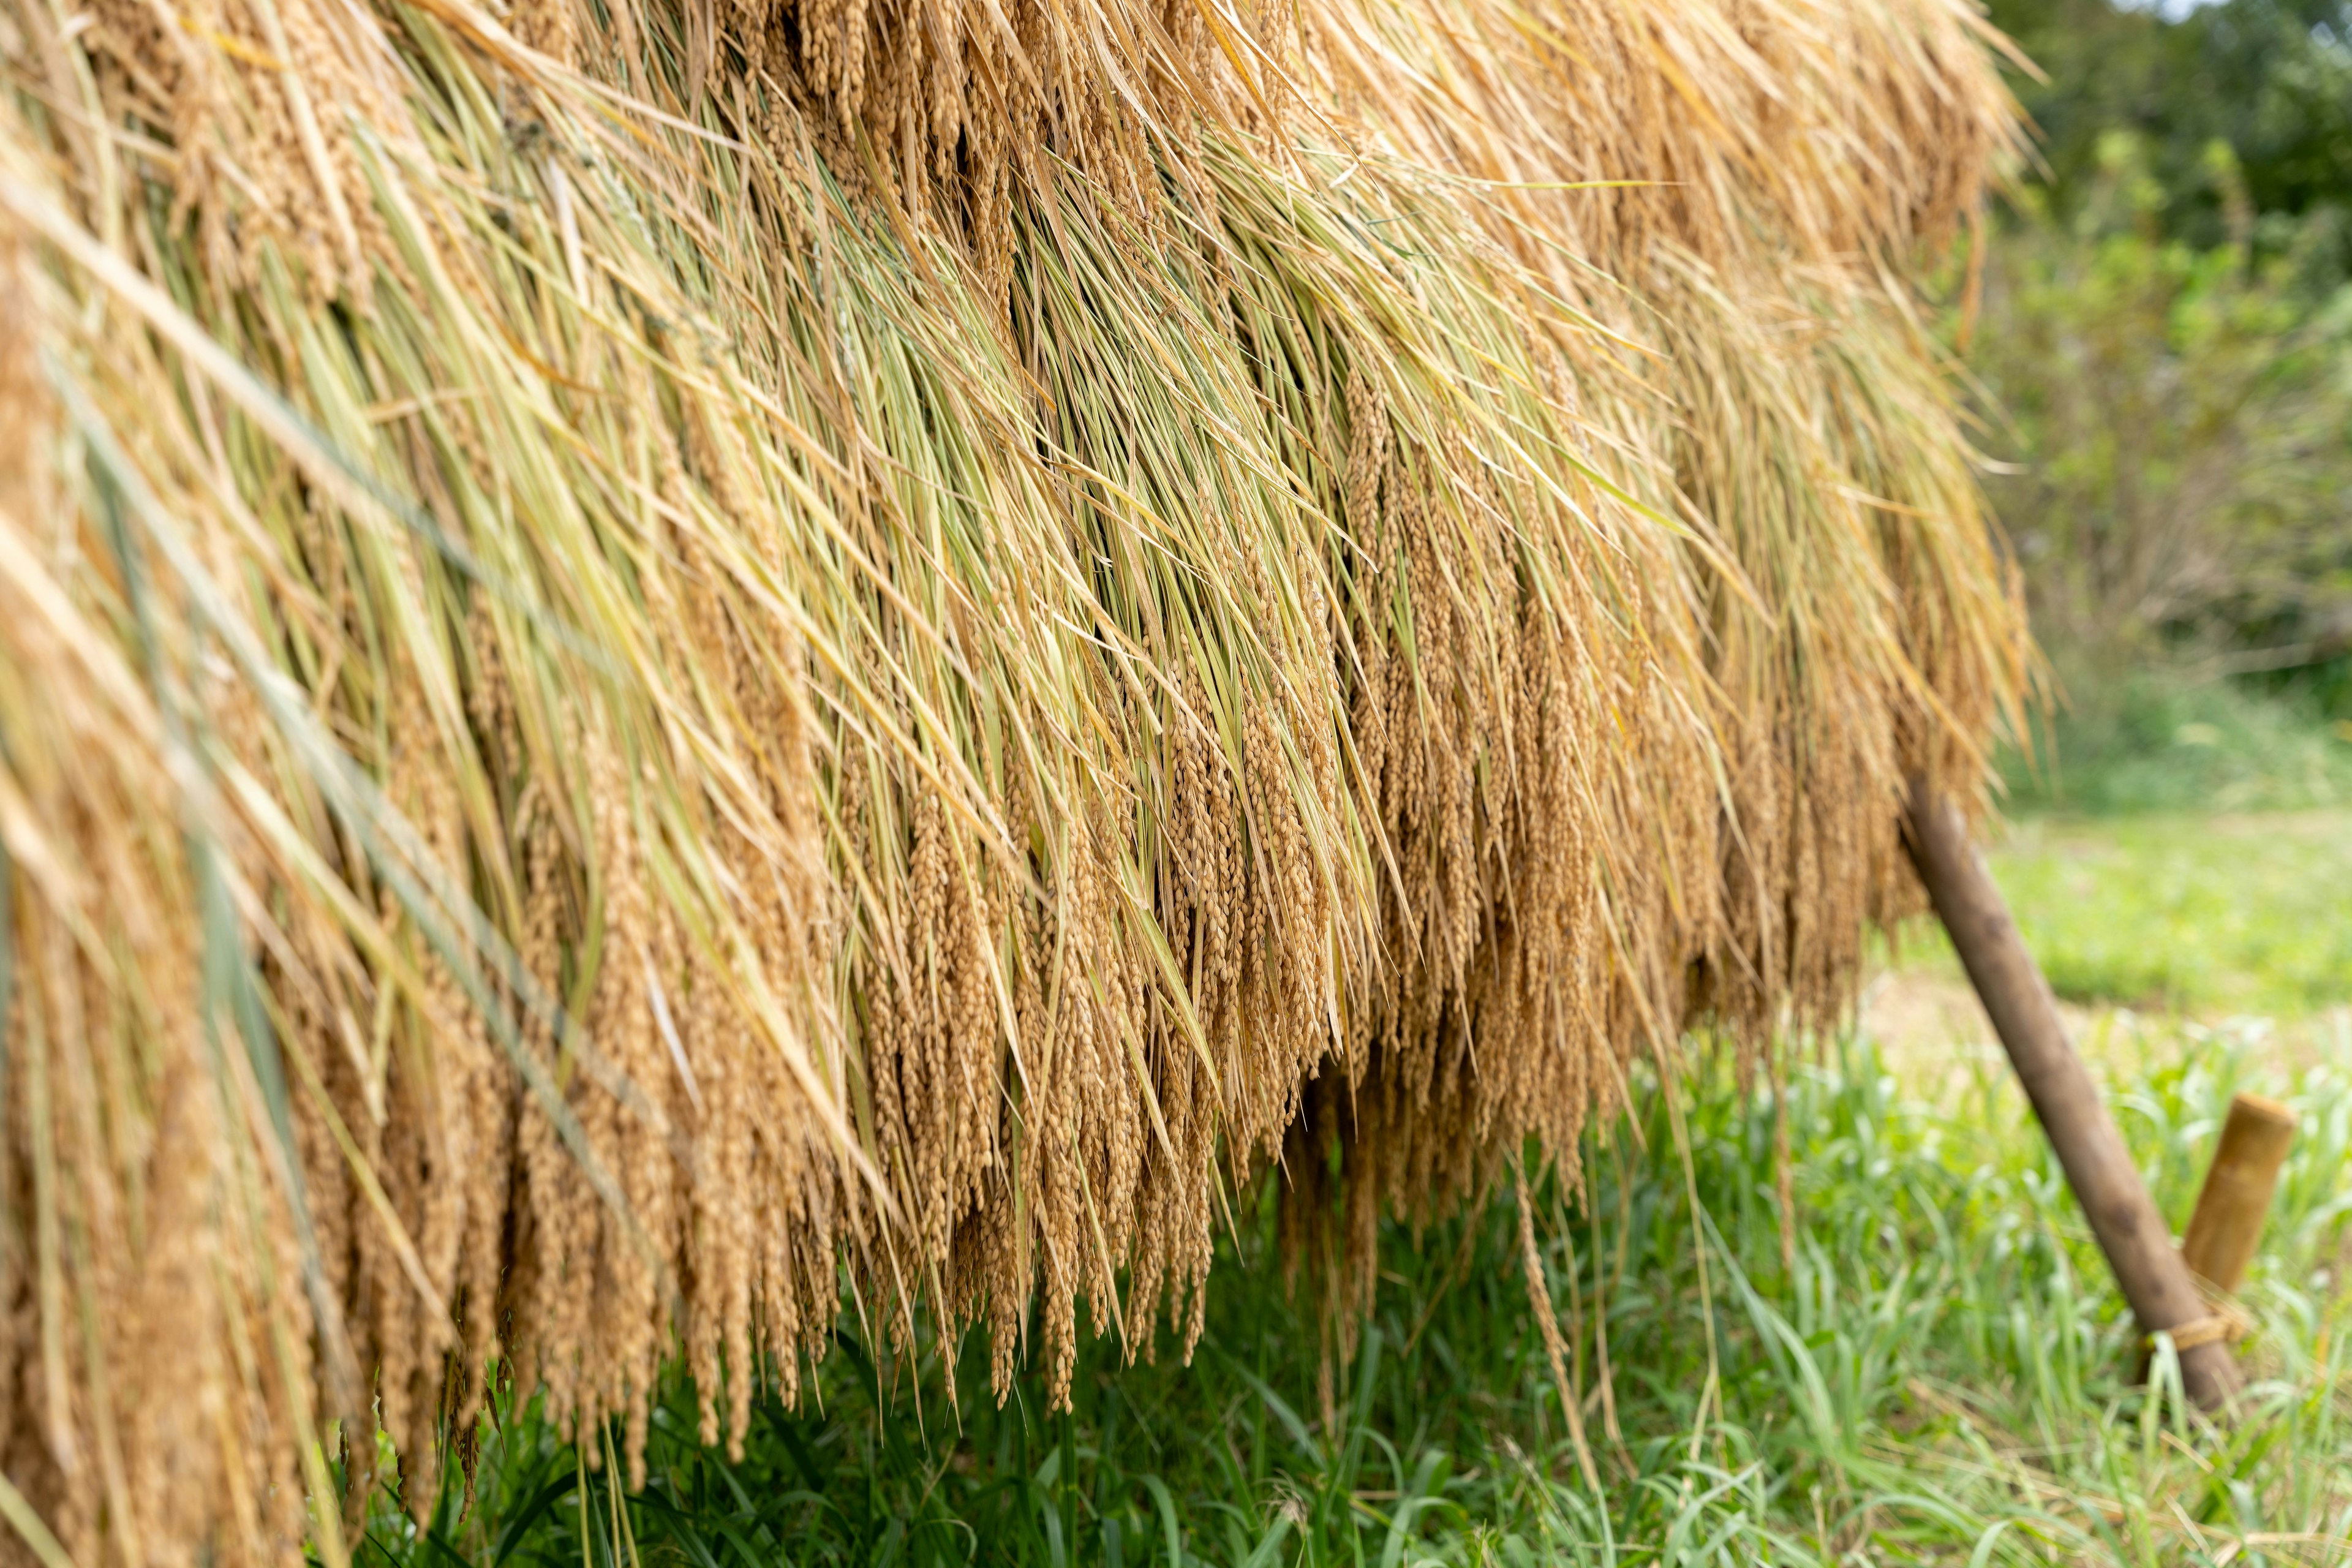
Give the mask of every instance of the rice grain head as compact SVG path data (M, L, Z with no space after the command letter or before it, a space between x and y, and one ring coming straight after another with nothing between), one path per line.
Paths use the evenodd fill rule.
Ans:
M0 1465L79 1563L343 1561L383 1432L415 1509L470 1459L491 1376L542 1392L558 1429L641 1477L651 1393L674 1356L695 1381L704 1441L740 1447L762 1379L793 1401L850 1294L893 1350L983 1326L1000 1399L1028 1356L1066 1401L1081 1324L1144 1357L1199 1340L1221 1187L1278 1180L1283 1237L1339 1358L1372 1302L1380 1215L1424 1221L1549 1160L1573 1182L1582 1138L1624 1106L1629 1062L1711 1028L1753 1062L1785 1022L1819 1026L1850 1004L1864 928L1917 906L1895 833L1911 773L1979 803L1985 742L2030 678L2020 614L1906 269L1973 208L2015 125L1973 14L1940 0L1546 6L1538 27L1484 0L902 7L879 1L382 11L340 0L212 0L178 18L108 0L70 33L44 7L0 0L16 59L0 146L0 1015L5 1053ZM319 1456L334 1435L352 1479L339 1509Z

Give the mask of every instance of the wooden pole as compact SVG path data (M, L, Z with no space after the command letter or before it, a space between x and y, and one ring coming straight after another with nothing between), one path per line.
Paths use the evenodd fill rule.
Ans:
M2254 1252L2275 1187L2278 1173L2295 1129L2295 1114L2277 1100L2242 1092L2233 1100L2181 1247L2185 1266L2226 1295L2237 1291Z
M2201 1408L2212 1411L2227 1404L2242 1386L2240 1371L2226 1342L2200 1333L2210 1321L2205 1302L2127 1152L2088 1070L2069 1042L2052 992L1968 838L1963 820L1953 805L1915 776L1910 784L1906 847L2021 1081L2130 1308L2147 1332L2182 1331L2179 1352L2185 1394Z

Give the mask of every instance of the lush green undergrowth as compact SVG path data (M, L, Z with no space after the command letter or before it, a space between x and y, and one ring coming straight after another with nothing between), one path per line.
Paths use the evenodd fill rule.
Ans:
M2352 810L2255 816L2165 816L2091 820L2043 815L2014 818L1989 860L2027 942L2062 997L2193 1014L2253 1013L2292 1017L2352 1001ZM1923 927L1907 958L1949 960L1939 931Z
M368 1560L425 1568L764 1568L782 1564L1087 1563L1117 1568L1422 1563L2272 1563L2326 1561L2352 1540L2352 1352L2341 1241L2352 1199L2352 1039L2289 1081L2277 1075L2256 1027L2217 1032L2140 1026L2114 1099L2126 1135L2179 1224L2231 1092L2255 1083L2286 1095L2305 1119L2246 1298L2260 1321L2248 1419L2218 1432L2185 1414L2160 1363L2154 1394L2131 1388L2132 1330L2042 1140L1997 1069L1945 1079L1946 1104L1911 1100L1865 1045L1847 1040L1790 1082L1797 1221L1792 1267L1784 1268L1769 1090L1741 1096L1720 1063L1701 1074L1683 1126L1654 1084L1639 1095L1647 1113L1591 1154L1582 1194L1538 1190L1535 1227L1600 1489L1588 1487L1528 1301L1512 1198L1421 1236L1387 1235L1380 1299L1359 1355L1339 1373L1330 1423L1318 1415L1315 1317L1286 1298L1265 1209L1243 1205L1213 1279L1208 1328L1192 1364L1122 1365L1115 1340L1082 1353L1074 1413L1048 1415L1033 1377L1000 1410L987 1398L983 1344L879 1373L853 1321L798 1412L763 1404L740 1465L697 1445L690 1389L677 1387L656 1420L646 1487L627 1496L528 1412L509 1412L483 1448L469 1504L452 1488L421 1532L385 1502L369 1532Z
M2336 701L2323 704L2315 686L2263 693L2196 669L2157 667L2122 677L2081 670L2063 681L2064 701L2034 723L2031 748L2009 748L2000 759L2012 814L2064 813L2104 816L2147 813L2269 812L2352 806L2352 721L2344 720L2341 678L2331 688Z

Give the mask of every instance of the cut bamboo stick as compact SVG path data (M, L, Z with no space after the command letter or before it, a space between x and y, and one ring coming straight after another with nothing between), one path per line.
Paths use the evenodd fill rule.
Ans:
M2294 1112L2277 1101L2249 1092L2235 1096L2205 1180L2182 1245L2182 1258L2190 1270L2226 1295L2237 1291L2253 1255L2295 1125Z
M2225 1406L2242 1384L2227 1342L2203 1333L2210 1316L2199 1288L2129 1155L2087 1068L2068 1038L2053 994L1967 836L1965 825L1953 805L1916 776L1911 782L1906 843L1916 867L2050 1141L2123 1293L2145 1331L2175 1333L2185 1394L2202 1409Z

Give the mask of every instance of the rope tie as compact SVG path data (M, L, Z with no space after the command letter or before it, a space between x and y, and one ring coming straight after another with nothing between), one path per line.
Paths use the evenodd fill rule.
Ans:
M2176 1353L2185 1352L2200 1345L2223 1340L2236 1341L2246 1332L2246 1325L2218 1315L2206 1315L2163 1331L2170 1338ZM2152 1333L2144 1337L2144 1344L2152 1351L2158 1335Z
M2170 1339L2177 1354L2219 1340L2235 1342L2247 1337L2255 1326L2252 1316L2233 1298L2226 1297L2200 1278L2197 1282L2205 1296L2209 1312L2162 1331ZM2154 1351L2157 1333L2143 1334L2141 1343L2146 1350Z

